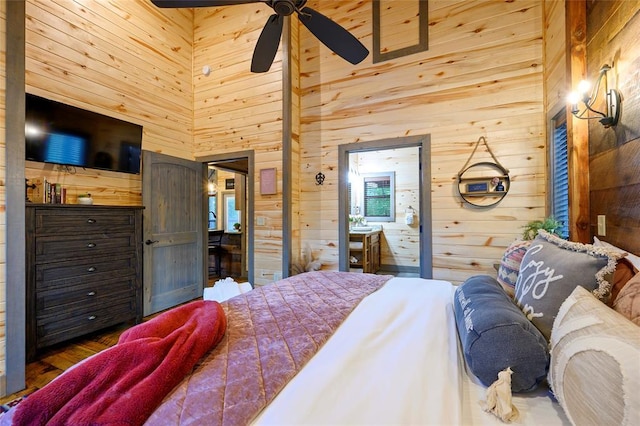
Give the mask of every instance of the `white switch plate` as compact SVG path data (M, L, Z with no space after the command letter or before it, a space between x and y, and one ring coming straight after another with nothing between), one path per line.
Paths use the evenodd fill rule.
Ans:
M597 231L598 235L602 236L606 236L606 215L598 215L597 218L597 227L598 227Z
M265 226L266 222L266 218L264 217L259 216L257 217L256 218L256 224L259 226Z

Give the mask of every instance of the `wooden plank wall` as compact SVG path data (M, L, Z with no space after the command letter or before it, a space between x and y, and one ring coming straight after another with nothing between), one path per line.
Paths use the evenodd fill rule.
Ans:
M361 64L353 66L338 58L302 29L300 50L306 54L301 63L302 102L302 164L314 164L313 175L320 168L327 178L321 190L302 185L301 203L302 239L324 249L324 261L333 267L337 266L338 196L337 146L341 144L410 135L431 134L431 150L433 249L433 256L434 277L459 282L474 274L495 273L492 266L500 257L506 246L520 235L523 224L545 215L545 122L543 96L543 3L536 1L516 2L429 0L429 50L373 65L370 56ZM457 173L467 160L479 136L485 136L497 157L511 172L512 188L501 204L489 209L477 209L464 204L457 195L455 182ZM371 48L371 2L316 2L308 3L350 30ZM480 162L491 158L484 149L473 159ZM321 238L303 230L320 226Z
M561 1L551 0L544 0L544 74L545 108L548 120L552 119L555 114L566 105L566 98L571 88L567 87L566 42L565 3Z
M621 119L618 126L606 129L593 119L589 125L590 157L590 222L592 235L597 235L597 215L606 215L606 234L598 238L640 255L640 85L640 46L637 41L640 37L640 1L599 1L587 3L587 56L588 74L591 78L597 74L601 66L606 63L614 67L608 74L609 87L619 89L623 98Z
M253 224L255 243L254 268L255 284L263 284L273 281L273 275L281 273L282 267L283 160L282 103L283 96L282 79L282 54L280 49L269 72L261 74L250 73L250 63L256 42L268 17L274 11L262 3L216 8L195 9L193 74L194 96L194 153L196 157L223 153L253 150L255 154L255 215L265 218L265 224L260 226ZM277 168L277 195L260 195L259 170L272 167ZM213 70L209 76L203 75L201 71L206 64Z
M6 82L6 1L0 2L0 376L4 378L6 371L6 337L5 333L6 321L6 214L6 194L5 189L6 167L5 153L6 143L5 139L6 123L5 104Z
M26 6L26 76L27 92L138 124L143 126L143 149L155 151L182 158L192 158L192 111L193 107L192 84L192 11L187 9L160 11L146 0L107 2L95 0L28 0ZM90 192L98 204L141 205L141 176L77 168L72 174L51 165L28 162L25 171L27 178L44 176L50 180L67 186L70 202L74 202L78 193Z

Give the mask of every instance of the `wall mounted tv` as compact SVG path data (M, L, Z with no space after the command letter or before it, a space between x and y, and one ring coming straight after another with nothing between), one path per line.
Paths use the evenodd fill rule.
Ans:
M25 124L26 146L26 160L80 167L115 171L136 174L140 173L140 164L142 133L142 126L26 93L26 119Z

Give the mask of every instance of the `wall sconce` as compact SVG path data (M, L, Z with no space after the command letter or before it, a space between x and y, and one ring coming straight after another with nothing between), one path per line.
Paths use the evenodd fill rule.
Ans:
M212 196L216 195L217 191L217 185L213 182L210 181L208 184L208 195Z
M315 177L315 179L317 183L317 185L323 185L324 179L325 181L325 176L322 172L318 172Z
M580 119L599 119L600 123L606 128L614 126L618 123L621 111L621 93L615 89L608 89L606 73L612 68L605 63L600 70L598 78L590 94L590 83L584 80L579 83L577 92L573 92L569 95L568 100L571 104L571 111L574 116ZM606 106L606 113L591 108L597 99L599 92L601 83L604 78L604 86ZM580 112L579 105L580 100L584 105L584 109ZM597 116L589 116L589 112L597 114Z

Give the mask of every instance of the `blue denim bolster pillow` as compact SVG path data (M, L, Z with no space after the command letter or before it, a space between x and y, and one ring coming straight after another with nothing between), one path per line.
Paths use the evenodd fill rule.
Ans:
M512 392L525 392L534 390L547 374L549 363L549 353L546 339L517 306L493 277L480 275L471 277L456 289L454 297L454 307L456 323L466 362L470 370L486 386L491 385L498 377L498 373L508 367L512 370Z

